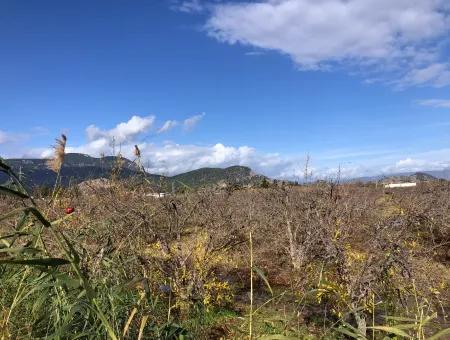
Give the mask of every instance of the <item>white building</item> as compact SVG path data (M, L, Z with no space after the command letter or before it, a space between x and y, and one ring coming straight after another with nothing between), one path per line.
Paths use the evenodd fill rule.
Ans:
M410 183L394 183L386 184L385 183L384 188L401 188L412 187L416 187L417 183L413 182L408 182Z
M151 197L160 198L164 197L168 195L168 193L150 193L146 194L147 197Z

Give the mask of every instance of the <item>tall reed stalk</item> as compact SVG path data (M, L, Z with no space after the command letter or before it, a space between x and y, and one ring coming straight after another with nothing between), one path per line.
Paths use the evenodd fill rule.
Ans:
M252 231L250 231L249 233L249 237L250 257L250 302L249 323L249 339L251 340L253 337L253 269L253 248Z
M53 147L54 151L54 156L46 162L48 168L56 173L57 175L52 193L51 200L53 203L61 178L61 169L64 162L66 145L67 143L67 138L65 134L62 134L61 137L56 139L56 143Z

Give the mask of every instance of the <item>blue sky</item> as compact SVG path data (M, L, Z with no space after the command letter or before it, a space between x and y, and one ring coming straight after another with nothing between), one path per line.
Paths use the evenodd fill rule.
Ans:
M332 175L340 165L346 176L361 176L390 172L445 168L450 166L450 5L444 0L391 1L383 0L270 0L252 1L210 0L113 1L109 0L49 1L4 0L0 2L0 155L4 157L47 157L55 137L62 132L68 135L69 151L89 153L94 156L111 153L111 140L114 136L124 155L130 157L135 143L141 147L149 171L170 174L207 166L249 165L257 171L271 176L292 178L301 174L306 154L311 155L311 165L317 177Z

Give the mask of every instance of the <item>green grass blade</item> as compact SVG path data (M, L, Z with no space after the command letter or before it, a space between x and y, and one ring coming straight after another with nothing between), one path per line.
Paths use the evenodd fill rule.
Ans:
M16 247L14 248L2 248L0 249L0 253L9 253L20 254L27 253L36 254L42 251L38 249L31 247Z
M107 332L111 339L116 340L118 340L118 338L115 333L112 327L104 314L101 310L99 305L96 299L93 299L93 302L95 306L95 311L98 316L100 319L104 327L106 328Z
M384 319L389 320L397 321L410 322L416 322L417 320L413 318L402 317L392 316L383 316Z
M269 335L265 335L261 337L260 338L260 339L267 340L294 340L299 338L297 337L293 337L287 336L280 334L273 334Z
M362 340L366 340L366 338L362 335L361 334L350 331L348 328L343 327L342 327L335 328L336 331L343 334L351 337L355 339Z
M22 265L39 266L58 266L67 264L71 263L68 260L60 258L40 258L36 259L0 259L0 264Z
M368 327L366 328L371 329L383 331L389 333L390 333L407 338L412 338L411 336L402 330L398 328L389 326L374 326L372 327Z
M273 295L273 291L268 280L263 271L259 268L255 266L253 266L253 270L257 273L264 282L268 288L271 294L272 295Z
M25 199L29 198L29 196L28 195L12 189L2 186L0 186L0 193L3 193L7 195L15 196L20 198Z

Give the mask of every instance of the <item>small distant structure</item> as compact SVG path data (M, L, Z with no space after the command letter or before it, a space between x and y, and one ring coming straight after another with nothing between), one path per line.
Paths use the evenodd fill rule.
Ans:
M148 193L144 196L158 198L162 198L168 195L169 195L169 193L165 193L164 192L160 193Z
M411 182L407 183L392 183L386 184L385 183L384 188L399 188L416 187L417 185L417 183L415 182Z

